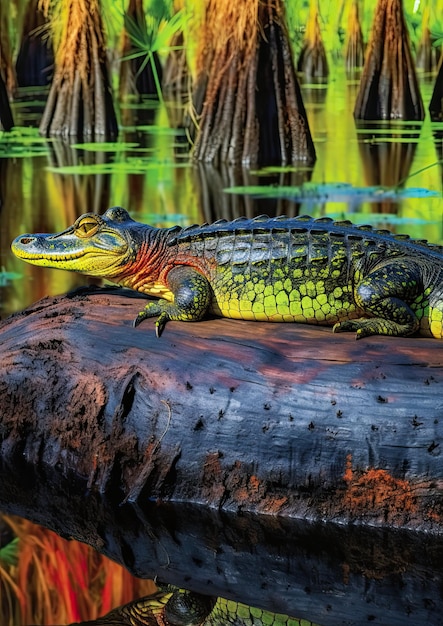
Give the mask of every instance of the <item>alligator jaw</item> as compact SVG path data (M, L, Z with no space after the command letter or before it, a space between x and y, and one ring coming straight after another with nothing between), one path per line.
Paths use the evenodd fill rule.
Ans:
M91 276L112 276L125 260L128 250L128 243L121 237L113 237L111 241L97 237L93 240L79 239L73 232L71 228L59 235L36 234L26 234L18 236L12 243L11 248L16 257L35 265L80 272Z

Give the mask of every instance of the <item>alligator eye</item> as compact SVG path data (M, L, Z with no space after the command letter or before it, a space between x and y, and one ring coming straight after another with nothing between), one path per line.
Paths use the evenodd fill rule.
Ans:
M89 237L93 235L97 232L99 226L97 222L94 218L88 216L82 219L76 224L75 229L75 234L79 237L86 238L84 237Z

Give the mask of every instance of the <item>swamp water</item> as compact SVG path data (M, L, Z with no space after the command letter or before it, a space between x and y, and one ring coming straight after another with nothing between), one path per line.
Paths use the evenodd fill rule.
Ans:
M318 157L313 168L274 167L248 170L188 163L184 133L169 128L167 112L149 103L122 108L122 132L117 143L76 144L40 138L35 125L42 103L25 96L13 105L17 129L0 135L0 312L2 318L47 295L59 294L88 283L89 279L75 274L30 266L13 257L8 247L15 235L26 232L54 232L63 230L84 212L101 213L112 205L124 206L134 219L158 226L186 225L260 214L307 214L353 220L443 244L442 149L443 124L431 124L428 115L423 123L355 124L352 113L358 85L337 72L326 85L305 85L302 92ZM62 499L67 487L61 485L58 510L69 511L69 519L91 520L106 529L107 553L138 575L153 577L169 570L169 582L228 597L280 613L299 615L325 625L372 623L393 625L407 623L406 590L410 588L412 614L431 624L440 623L442 603L439 577L428 576L423 582L418 611L414 597L420 570L438 571L438 561L418 537L337 528L329 530L320 525L225 515L204 511L166 507L164 511L126 507L110 525L111 509L101 502L73 503ZM422 97L427 108L433 83L422 79ZM17 512L32 517L32 513L19 503ZM123 544L131 546L131 558L120 550ZM100 538L90 535L91 544Z

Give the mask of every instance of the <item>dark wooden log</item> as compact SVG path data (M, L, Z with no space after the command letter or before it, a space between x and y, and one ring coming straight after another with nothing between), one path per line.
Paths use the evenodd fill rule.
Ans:
M330 329L293 324L252 323L223 319L208 320L198 323L169 323L161 339L156 339L152 321L134 330L131 324L143 301L105 292L85 293L69 297L49 298L2 322L0 329L0 451L5 462L18 452L31 464L48 466L72 473L90 489L116 494L123 500L158 499L198 503L233 511L250 511L292 517L442 532L443 525L443 466L442 462L443 362L441 342L432 339L371 337L357 342L351 334L333 335Z

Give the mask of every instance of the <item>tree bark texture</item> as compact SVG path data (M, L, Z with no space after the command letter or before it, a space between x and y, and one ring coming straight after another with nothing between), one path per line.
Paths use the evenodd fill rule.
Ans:
M345 58L346 68L347 72L353 72L355 69L363 67L364 63L365 44L364 43L359 13L359 5L358 0L353 0L350 6L347 25L347 32Z
M402 0L378 0L371 32L371 36L367 48L365 62L354 111L354 117L358 119L377 120L399 119L408 120L424 120L424 109L410 47L409 35L404 18Z
M170 48L165 64L162 80L162 89L167 109L169 122L172 128L181 128L186 125L185 118L189 113L189 104L192 90L191 83L191 76L188 65L186 55L185 43L183 31L178 31L173 37L171 41ZM187 113L184 112L188 109Z
M6 90L11 97L14 94L17 86L15 73L12 60L12 49L9 32L10 9L10 5L5 3L0 3L0 74L6 86ZM1 112L4 105L2 104L0 108Z
M296 74L281 1L267 0L245 3L208 0L205 22L202 28L203 35L199 47L197 78L194 85L193 100L198 122L192 154L194 159L202 161L253 164L291 163L301 161L311 163L315 162L315 152Z
M63 13L66 17L56 51L54 75L40 126L40 132L44 135L58 135L76 137L81 136L101 138L112 137L118 133L118 127L114 109L106 55L104 36L99 0L62 0L65 6Z
M422 34L418 46L416 56L416 67L426 72L433 72L437 70L440 58L442 54L442 45L434 46L435 39L432 35L430 29L430 5L426 4L423 10L422 25L421 23Z
M248 511L283 516L442 532L443 526L443 466L441 461L443 416L443 360L440 341L421 338L369 338L356 342L351 334L333 335L330 329L293 324L250 323L219 318L196 323L169 323L160 340L155 337L153 321L133 330L131 323L144 301L116 295L111 291L42 300L24 312L5 320L0 328L0 452L4 462L18 453L32 465L74 474L86 489L121 496L121 501L156 499L191 502L233 511Z

